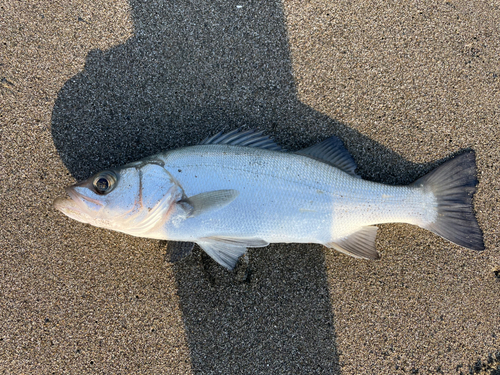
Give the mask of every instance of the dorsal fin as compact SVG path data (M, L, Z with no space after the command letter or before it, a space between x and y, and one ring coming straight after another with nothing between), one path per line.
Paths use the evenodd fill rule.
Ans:
M331 165L355 177L360 177L354 172L357 166L354 160L345 147L340 139L334 136L312 146L295 152L297 154L304 155Z
M226 133L221 132L211 137L207 138L200 143L200 145L205 145L224 144L238 146L253 147L276 151L280 151L283 149L273 141L269 136L263 135L263 131L256 131L252 130L242 131L239 128L230 132Z

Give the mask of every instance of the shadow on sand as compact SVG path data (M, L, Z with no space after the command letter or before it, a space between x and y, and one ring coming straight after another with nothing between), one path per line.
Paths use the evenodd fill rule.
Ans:
M343 138L360 165L364 177L391 183L407 182L415 177L414 165L357 132L301 103L296 94L283 10L280 2L249 1L241 8L231 1L147 1L130 0L136 35L122 45L105 52L95 50L89 53L84 70L68 81L60 91L53 111L52 130L53 139L63 161L75 178L82 179L108 167L121 165L175 147L191 145L214 133L239 127L263 129L285 148L296 149L310 145L333 134ZM314 245L272 245L267 248L250 250L251 263L248 275L227 272L212 261L198 249L192 256L174 266L194 373L340 373L334 325L322 247ZM384 165L396 165L409 174L394 176L380 168Z

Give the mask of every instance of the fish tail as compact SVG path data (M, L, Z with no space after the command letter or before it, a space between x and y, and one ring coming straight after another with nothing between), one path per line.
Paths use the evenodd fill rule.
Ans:
M476 218L472 204L472 197L476 190L477 183L475 155L473 151L459 155L448 161L413 183L413 186L421 188L426 192L431 191L435 196L437 203L437 213L435 221L420 226L458 245L475 250L484 250L483 235Z

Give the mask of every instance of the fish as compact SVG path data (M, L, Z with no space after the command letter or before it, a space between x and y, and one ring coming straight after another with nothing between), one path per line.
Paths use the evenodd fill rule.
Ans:
M426 229L460 246L474 250L484 250L483 234L475 216L472 200L478 184L474 151L468 151L452 158L409 185L395 186L364 180L356 174L357 165L339 138L332 136L313 146L294 152L283 150L273 139L259 131L238 129L227 133L218 133L197 145L166 151L123 166L102 171L88 179L66 188L66 196L54 200L54 208L77 221L135 236L169 241L168 246L176 261L188 256L196 243L222 267L232 270L248 248L264 247L272 243L316 243L356 258L373 260L380 258L375 245L378 223L407 223Z

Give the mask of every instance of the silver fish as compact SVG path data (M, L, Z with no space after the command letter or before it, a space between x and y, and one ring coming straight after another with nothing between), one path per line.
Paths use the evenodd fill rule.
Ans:
M285 152L271 139L260 132L236 130L225 134L219 133L196 146L177 149L155 155L119 168L103 171L85 181L66 188L69 197L55 199L54 206L66 215L78 221L140 237L169 240L180 258L188 254L196 243L222 266L232 269L248 247L263 247L271 243L318 243L357 258L375 259L379 257L375 247L376 223L409 223L429 230L454 243L470 249L484 250L483 237L473 212L472 199L477 184L474 152L468 152L449 160L412 184L405 186L392 186L363 180L355 174L356 164L338 138L331 137L316 145L296 152Z

